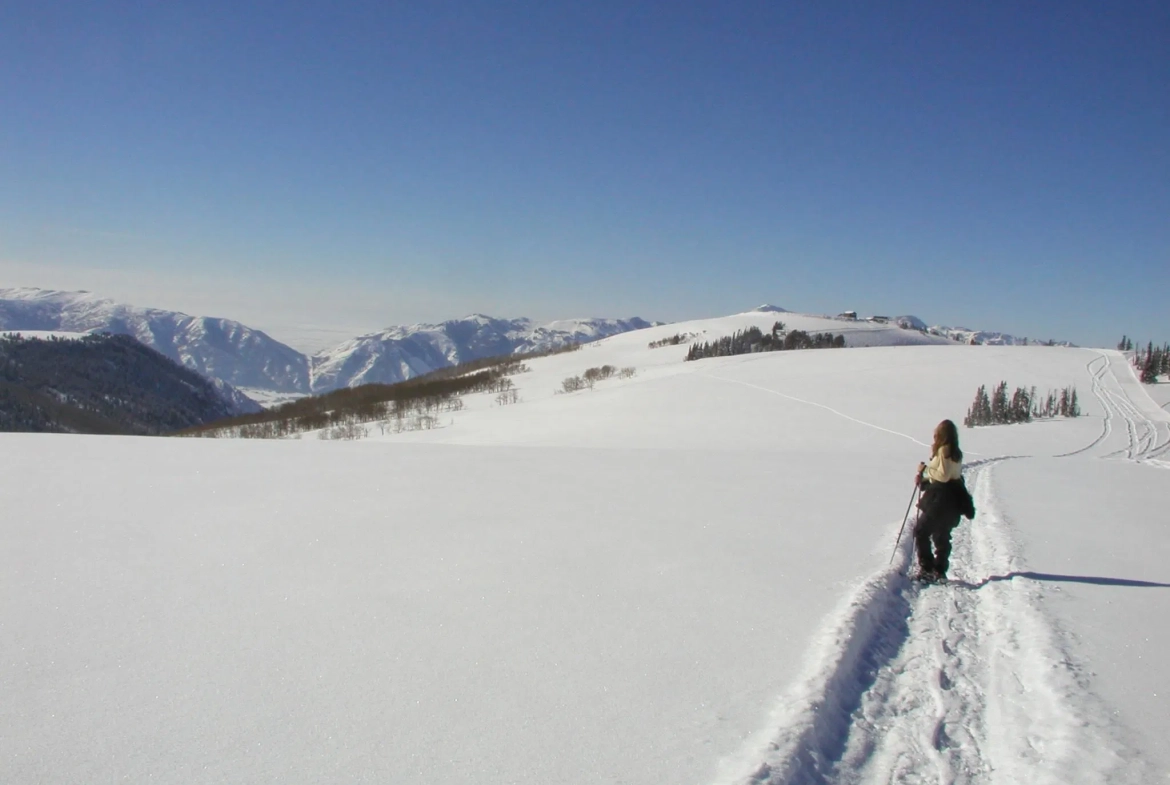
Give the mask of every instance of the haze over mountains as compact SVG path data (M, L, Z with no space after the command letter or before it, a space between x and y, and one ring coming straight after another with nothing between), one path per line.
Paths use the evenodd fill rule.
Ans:
M585 342L652 325L643 319L570 319L541 324L528 319L498 319L476 314L460 320L391 328L343 342L338 347L307 356L260 331L229 319L198 316L119 303L88 292L69 292L31 288L0 289L0 330L26 330L128 334L184 366L261 398L276 394L311 394L370 383L393 383L451 365L495 355L554 348L576 342Z
M129 335L182 365L207 377L219 379L238 388L257 388L280 392L308 392L310 383L309 362L304 355L259 331L228 319L192 316L172 311L121 304L88 292L68 292L30 288L0 289L0 330L49 330L80 333L103 332Z
M230 319L200 316L121 303L87 292L72 292L30 288L0 288L0 330L50 330L81 333L104 332L130 335L187 368L242 391L261 402L271 403L282 399L371 383L394 383L456 364L491 356L556 348L571 343L585 343L656 324L637 317L625 319L570 319L541 323L528 319L503 319L477 314L440 323L392 327L348 340L335 347L308 356L258 330ZM929 326L913 315L891 320L909 332L920 331L962 342L1009 344L1023 342L1011 335ZM780 313L785 309L764 305L758 310Z

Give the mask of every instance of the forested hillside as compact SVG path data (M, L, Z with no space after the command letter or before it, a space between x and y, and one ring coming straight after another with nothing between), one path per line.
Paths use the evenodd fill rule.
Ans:
M166 433L237 414L238 410L218 392L213 383L125 335L92 335L76 340L52 338L48 340L0 337L0 431L149 435Z

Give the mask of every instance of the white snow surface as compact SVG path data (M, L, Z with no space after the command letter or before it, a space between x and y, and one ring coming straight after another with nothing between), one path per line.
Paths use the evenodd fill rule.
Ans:
M846 339L872 348L774 353L684 362L686 345L649 349L648 342L682 331L713 337L754 323L767 330L777 314L759 312L614 336L569 354L535 360L515 379L522 400L504 407L478 395L437 429L347 442L152 439L0 434L0 777L2 782L431 782L453 778L474 783L1150 783L1170 780L1169 570L1170 415L1152 400L1117 352L1066 348L890 344L921 333L860 323ZM960 420L977 387L1000 381L1045 389L1077 384L1085 417L962 431L967 476L979 513L956 531L951 585L922 587L906 578L909 536L890 557L933 426L942 417ZM637 367L637 375L571 394L553 394L562 378L602 364ZM839 322L784 313L789 327L819 331Z
M1162 408L1166 409L1170 408L1170 377L1164 376L1158 378L1158 384L1148 385L1144 385L1146 392L1153 401Z

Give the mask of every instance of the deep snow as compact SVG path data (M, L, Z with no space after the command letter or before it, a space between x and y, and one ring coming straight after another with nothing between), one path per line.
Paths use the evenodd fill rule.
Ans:
M1165 519L1170 416L1151 400L1116 352L1043 347L881 346L920 333L859 325L854 340L875 348L780 353L682 363L685 347L647 348L647 342L688 328L714 335L778 315L749 314L616 336L569 354L536 360L517 380L522 402L502 407L479 395L433 431L372 436L360 442L179 440L23 435L0 436L0 781L427 782L450 778L479 783L680 782L1151 782L1170 776L1166 609L1170 596ZM904 578L908 538L887 568L918 460L938 418L961 418L979 383L1047 387L1077 383L1086 417L961 432L980 515L957 531L953 586L921 588ZM562 378L604 363L638 367L638 375L567 395L554 394ZM807 330L821 321L785 313L778 318Z

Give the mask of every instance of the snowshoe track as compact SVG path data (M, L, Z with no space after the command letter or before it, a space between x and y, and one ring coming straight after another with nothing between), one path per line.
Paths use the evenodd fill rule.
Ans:
M787 697L776 717L779 727L753 773L739 781L753 785L868 785L872 783L1036 783L1040 785L1143 781L1127 762L1124 748L1101 718L1110 716L1103 710L1086 711L1086 680L1064 645L1063 635L1043 611L1044 586L1021 576L1009 522L996 507L993 472L999 460L984 461L968 474L979 512L975 524L965 522L956 530L952 582L939 586L918 584L901 574L911 559L911 543L903 542L898 569L870 579L854 594L830 639L842 647L830 670L808 676Z
M965 522L955 531L951 583L941 586L920 584L905 577L914 555L910 532L903 537L894 568L868 578L839 606L827 631L814 645L807 670L779 704L766 737L753 742L751 773L730 779L745 785L817 785L1034 783L1038 785L1070 785L1074 783L1145 783L1151 781L1139 757L1126 747L1109 711L1092 697L1088 677L1072 655L1068 637L1045 611L1045 594L1054 589L1027 576L1010 519L997 500L994 485L996 466L1025 456L1005 456L968 463L965 472L978 512L975 522ZM1087 446L1057 457L1120 458L1170 468L1160 457L1170 451L1170 419L1155 405L1143 407L1130 393L1145 395L1134 378L1121 381L1113 362L1122 356L1101 352L1085 365L1103 413L1101 433Z

